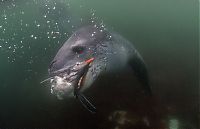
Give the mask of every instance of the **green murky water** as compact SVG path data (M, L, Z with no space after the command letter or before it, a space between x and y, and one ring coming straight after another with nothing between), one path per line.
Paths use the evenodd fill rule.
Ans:
M198 94L199 78L198 74L199 70L199 32L198 34L199 26L198 16L199 10L199 0L170 0L166 1L162 0L124 0L42 0L0 0L0 90L0 128L67 128L71 129L108 128L131 129L135 127L146 128L194 129L198 129L199 115ZM76 101L59 101L51 94L48 86L41 85L40 81L47 77L47 69L50 62L59 48L78 27L88 24L93 24L98 21L112 30L116 31L125 37L133 43L142 55L147 64L154 93L154 100L142 100L133 98L132 105L126 103L130 107L125 109L118 107L115 109L110 108L107 102L109 98L104 98L100 101L94 97L94 99L102 114L91 115ZM115 103L118 103L119 99L114 99ZM95 84L100 86L100 83Z

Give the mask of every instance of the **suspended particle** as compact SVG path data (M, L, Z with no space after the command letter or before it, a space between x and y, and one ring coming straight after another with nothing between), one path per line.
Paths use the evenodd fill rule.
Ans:
M12 5L14 8L16 6L13 2Z
M21 13L23 16L24 12L25 11L20 11L20 15Z
M93 11L92 16L95 16L95 13Z

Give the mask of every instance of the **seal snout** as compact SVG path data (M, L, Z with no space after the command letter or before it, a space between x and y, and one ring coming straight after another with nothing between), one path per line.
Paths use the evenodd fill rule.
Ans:
M91 63L94 61L94 58L90 58L82 62L77 62L73 65L69 67L60 69L51 73L55 75L50 79L51 87L51 93L55 95L59 98L62 98L64 96L73 96L73 93L75 89L78 90L82 87L85 79L85 77L87 73Z

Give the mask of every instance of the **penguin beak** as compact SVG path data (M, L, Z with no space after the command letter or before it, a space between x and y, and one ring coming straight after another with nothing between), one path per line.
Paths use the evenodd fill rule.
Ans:
M94 60L94 58L91 58L85 61L88 65L89 64L92 63Z
M87 67L87 71L86 69L85 71L81 77L80 78L78 84L79 89L82 85L83 87L84 80L85 82L85 77L88 71L89 67ZM85 66L89 66L90 66L90 65L94 60L94 58L91 58L85 61Z

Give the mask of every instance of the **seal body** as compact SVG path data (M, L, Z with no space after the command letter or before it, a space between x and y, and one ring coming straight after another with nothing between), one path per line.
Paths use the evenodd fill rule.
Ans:
M128 67L133 70L135 74L144 86L146 91L151 94L151 89L148 84L148 77L146 67L144 62L142 58L135 48L132 43L131 43L120 35L114 32L109 32L108 30L95 26L85 26L74 32L71 37L67 40L59 50L50 65L49 70L50 77L54 72L68 67L78 62L82 62L90 58L94 58L94 60L91 64L86 73L82 84L81 92L89 88L100 75L116 73L122 71Z

